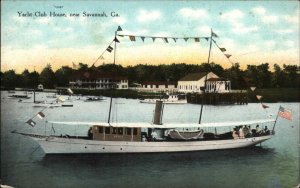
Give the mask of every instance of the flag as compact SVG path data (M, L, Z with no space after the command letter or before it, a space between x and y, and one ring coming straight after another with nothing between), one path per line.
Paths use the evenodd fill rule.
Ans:
M123 31L121 27L119 26L118 25L117 31Z
M212 37L218 37L212 30L211 36L212 34Z
M233 55L228 54L223 54L228 58L229 58Z
M177 38L173 38L174 42L176 43Z
M256 88L257 87L250 87L250 88L253 92Z
M153 43L155 41L156 37L152 37Z
M132 41L136 41L135 38L135 36L129 36L130 40Z
M115 36L114 41L115 42L121 43L120 42Z
M66 100L61 96L60 95L57 99L58 101L63 102Z
M200 42L200 38L194 38L195 42Z
M285 107L280 106L278 114L280 117L290 120L292 120L292 114L290 110L283 108Z
M259 95L256 95L256 98L259 100L263 97Z
M144 38L142 35L141 39L144 43L145 38L145 36Z
M40 112L36 115L41 119L43 119L45 116L45 114L41 112Z
M32 119L29 119L26 123L33 127L36 125L36 121L35 123Z
M187 42L189 38L184 38L185 42Z
M265 109L270 107L264 104L262 104L262 107Z
M112 52L113 48L110 46L109 45L107 49L105 49L109 52Z
M69 87L67 90L70 95L74 94L73 93L73 92Z
M168 43L168 39L167 38L163 38L163 40L167 43Z
M227 50L224 48L218 48L223 52L225 52Z

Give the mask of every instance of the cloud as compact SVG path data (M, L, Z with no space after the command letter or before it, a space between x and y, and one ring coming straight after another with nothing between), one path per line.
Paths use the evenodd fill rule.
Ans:
M203 9L197 9L187 8L183 8L179 10L178 13L180 15L183 17L192 19L207 18L209 17L207 11Z
M256 7L252 9L252 12L258 15L265 15L266 11L266 9L265 8L260 6L261 7Z
M114 22L114 23L122 25L128 21L123 17L116 17L111 20Z
M28 34L31 35L37 36L41 36L43 32L41 30L35 29L30 29L32 30L28 31Z
M269 41L265 41L264 44L267 48L274 48L276 44L277 43L273 40L267 40Z
M161 18L161 12L157 10L148 11L143 9L139 11L137 18L138 22L149 22L153 21L158 20Z
M65 33L74 31L73 30L73 28L69 27L65 28L59 27L55 27L52 29L58 32L64 32Z
M267 15L269 16L266 15L264 16L262 16L262 21L267 24L272 24L277 22L278 21L278 17L274 15Z
M295 44L295 42L290 40L286 41L284 43L285 46L290 48L294 46Z
M211 28L208 26L199 26L199 28L198 26L196 30L200 32L200 33L205 35L210 36L211 32Z
M223 14L221 15L221 19L231 22L236 22L238 20L242 19L244 17L244 13L238 9L235 9L231 11Z
M256 31L258 30L258 27L256 25L252 26L246 26L242 23L235 23L234 22L233 27L232 29L234 33L239 34L243 34Z
M45 24L49 24L51 20L51 18L49 17L42 17L44 18L40 18L36 19L37 24L38 23Z
M292 33L295 31L292 29L279 29L274 31L277 33L280 34L287 34Z
M298 27L299 23L299 16L295 15L295 16L286 15L282 17L284 18L283 19L288 23L293 24L297 24Z

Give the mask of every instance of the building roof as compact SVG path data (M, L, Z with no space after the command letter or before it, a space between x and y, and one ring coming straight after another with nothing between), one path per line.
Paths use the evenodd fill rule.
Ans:
M208 75L208 72L200 72L198 73L191 73L180 79L179 81L197 81L204 77L207 73Z
M78 72L72 76L71 80L93 80L104 79L121 80L127 80L127 78L125 77L119 76L113 73L105 73L97 71L81 71L83 72Z
M223 78L219 77L221 78L210 78L206 80L208 81L227 81L227 79Z

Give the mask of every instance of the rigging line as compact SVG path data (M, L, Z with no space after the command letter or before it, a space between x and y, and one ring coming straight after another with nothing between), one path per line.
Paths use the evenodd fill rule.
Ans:
M220 48L216 42L216 41L212 39L212 40L216 46L220 49ZM228 58L227 59L232 65L233 67L233 62ZM225 55L224 52L223 53L222 51L223 55Z
M164 37L158 36L148 36L134 35L123 34L119 34L117 35L122 37L125 36L143 37L148 38L171 38L180 39L193 38L197 38L201 39L202 38L202 39L209 38L211 37L173 37L168 36Z
M95 61L92 65L92 66L102 57L100 56L104 56L103 55L107 50L106 48L101 54ZM114 40L108 45L110 46L114 41Z

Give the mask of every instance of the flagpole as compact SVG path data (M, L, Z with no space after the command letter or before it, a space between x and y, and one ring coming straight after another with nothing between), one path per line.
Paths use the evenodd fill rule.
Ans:
M114 59L113 63L115 66L116 54L116 46L117 48L116 43L117 43L116 38L118 29L117 31L116 29L115 34L114 43L115 41L114 49L115 47L114 52ZM111 95L110 100L109 113L108 120L108 124L110 124L110 120L112 107L112 92ZM114 85L113 84L111 89L113 89Z
M199 124L201 124L202 114L203 110L204 100L205 95L206 87L207 76L209 72L207 72L206 76L205 74L204 87L202 101L200 112L199 120ZM212 27L211 30L210 45L208 59L208 65L210 62L211 49L212 45Z
M278 110L276 118L272 129L272 135L274 132L275 126L277 122L279 111L279 110ZM279 108L280 109L281 105Z

